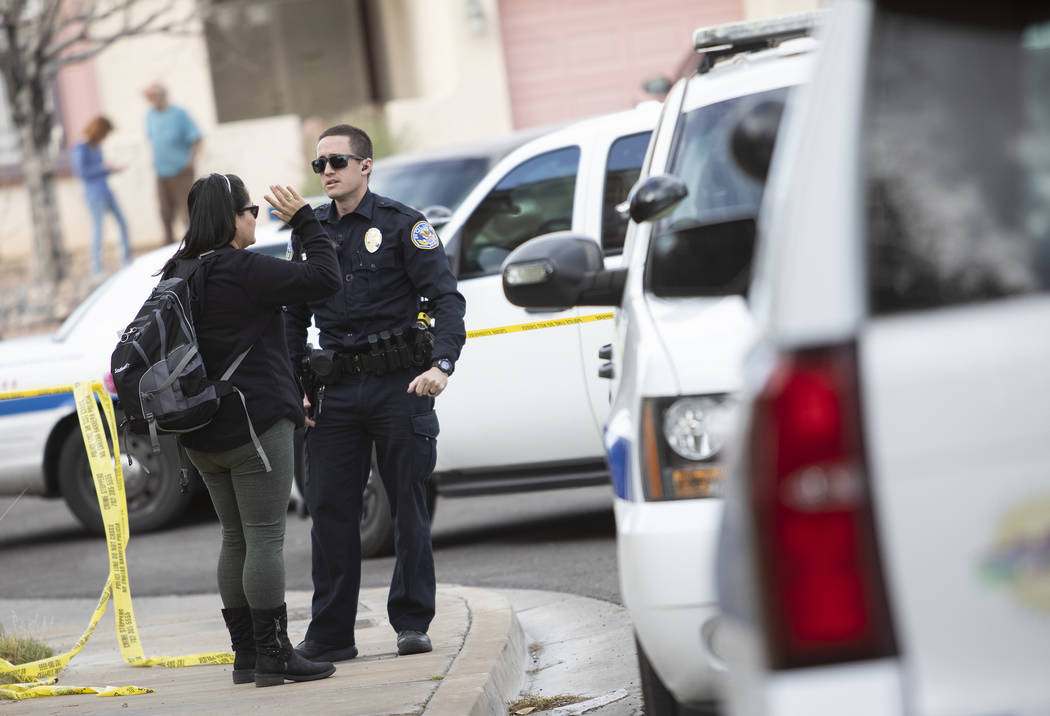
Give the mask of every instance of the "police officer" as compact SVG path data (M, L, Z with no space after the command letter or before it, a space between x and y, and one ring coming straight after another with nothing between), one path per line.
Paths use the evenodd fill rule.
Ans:
M317 217L337 246L343 281L341 291L327 300L286 308L286 330L292 362L297 367L306 352L306 331L312 315L319 330L321 349L333 352L316 355L324 385L306 442L309 473L304 495L312 518L312 572L314 588L311 624L296 651L312 660L344 661L357 655L354 632L360 584L361 550L359 530L363 492L370 470L373 445L394 521L396 560L388 600L388 619L397 633L398 655L432 651L427 631L435 610L435 576L425 484L435 465L438 424L433 401L445 389L463 345L465 303L435 231L417 210L369 191L368 178L372 168L372 142L364 130L338 124L321 133L312 170L321 175L324 191L333 201L316 209ZM424 296L434 317L433 348L422 366L417 315ZM300 261L302 248L294 231L290 246L291 259Z

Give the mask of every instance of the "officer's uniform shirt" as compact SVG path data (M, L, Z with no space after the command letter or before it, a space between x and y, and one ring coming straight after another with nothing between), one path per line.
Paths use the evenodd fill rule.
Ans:
M368 335L402 327L407 340L411 335L409 329L416 319L421 295L430 299L430 311L435 318L433 359L446 358L455 364L465 341L465 300L459 292L445 252L435 232L420 212L396 201L375 194L368 190L354 211L340 218L333 201L314 210L316 216L336 244L343 280L339 292L327 300L287 307L286 330L292 366L298 366L305 351L306 333L312 313L319 330L321 348L348 351L369 350ZM293 231L289 247L289 259L303 261L300 237Z

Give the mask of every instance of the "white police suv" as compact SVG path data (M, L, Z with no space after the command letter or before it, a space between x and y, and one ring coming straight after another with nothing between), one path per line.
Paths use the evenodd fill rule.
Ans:
M759 339L746 364L740 440L733 445L717 569L733 715L954 716L984 714L1050 714L1050 380L1050 6L1043 0L1000 0L991 4L929 0L840 0L830 14L811 83L788 102L760 216L760 245L751 295ZM762 145L761 132L742 132Z
M746 298L755 243L753 216L762 194L762 184L741 172L730 157L729 142L738 118L782 97L808 77L815 43L809 35L819 15L806 14L761 22L737 23L698 30L693 37L700 61L696 74L679 82L668 94L638 181L625 207L631 218L620 268L604 269L601 246L587 235L563 233L537 238L514 251L503 264L503 288L510 301L523 306L617 305L615 340L601 350L603 374L612 379L612 404L605 430L605 443L614 491L621 592L635 627L646 711L650 714L673 714L714 709L724 672L720 621L713 576L715 542L721 516L724 448L733 431L743 356L755 333Z

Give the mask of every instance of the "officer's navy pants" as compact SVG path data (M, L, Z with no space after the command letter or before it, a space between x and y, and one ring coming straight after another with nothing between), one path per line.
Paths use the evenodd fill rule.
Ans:
M360 584L361 550L359 530L363 492L370 471L372 447L376 449L377 466L388 496L394 523L396 560L388 598L388 618L395 631L410 629L426 632L434 615L435 576L425 484L435 466L438 425L433 398L406 393L407 386L418 373L416 369L380 376L360 373L343 377L339 382L326 388L316 426L310 429L306 438L308 470L304 496L312 518L312 572L314 588L311 622L305 638L339 648L353 643Z

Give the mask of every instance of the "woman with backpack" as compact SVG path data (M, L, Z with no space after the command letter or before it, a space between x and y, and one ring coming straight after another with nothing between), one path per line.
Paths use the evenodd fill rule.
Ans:
M309 661L296 654L287 635L283 551L287 509L293 476L293 430L304 423L302 401L285 345L282 306L326 298L339 290L341 283L336 252L310 206L290 187L271 186L266 199L304 240L305 262L290 262L243 249L254 243L257 212L241 179L234 174L212 174L193 183L188 196L189 228L178 250L163 268L164 278L190 275L192 311L200 352L208 376L222 376L238 357L242 358L228 379L234 390L222 398L218 411L205 426L178 438L205 483L223 530L217 573L223 612L235 653L232 682L269 686L325 678L335 672L332 663Z

